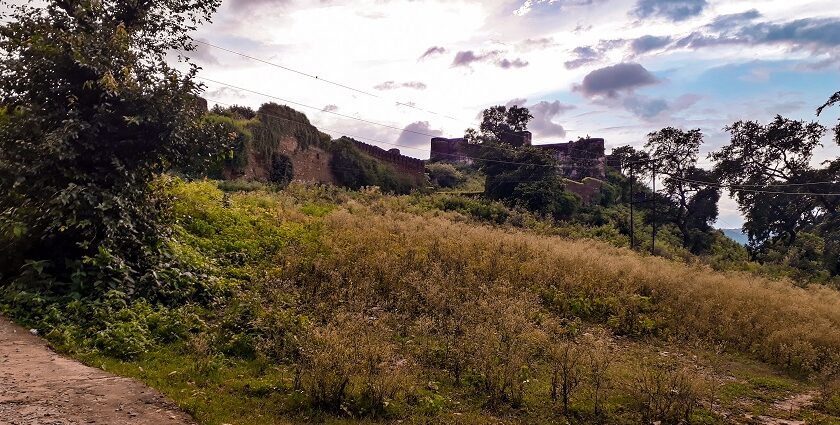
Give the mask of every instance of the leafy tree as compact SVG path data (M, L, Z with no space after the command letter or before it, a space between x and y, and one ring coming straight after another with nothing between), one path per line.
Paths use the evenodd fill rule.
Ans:
M635 148L629 145L613 148L611 156L614 161L612 165L619 168L619 170L628 173L632 165L635 175L642 176L646 175L648 170L647 163L649 161L650 157L647 152L635 149Z
M509 108L502 106L494 106L483 111L483 118L478 131L471 129L467 130L465 137L470 143L502 143L518 147L523 146L523 142L522 133L527 131L527 125L533 117L527 108L519 107L515 105Z
M828 204L834 200L795 194L810 186L778 186L787 185L807 184L814 181L815 170L810 165L814 149L821 145L820 140L825 133L826 128L815 122L808 123L776 116L772 122L766 125L753 121L739 121L725 128L731 135L730 144L711 154L710 158L716 163L715 170L722 180L731 186L730 191L735 197L741 211L745 217L744 228L753 246L757 247L773 239L783 238L786 245L790 246L795 242L799 231L802 227L816 223L824 210L819 206L823 200Z
M544 150L523 144L521 138L511 137L511 132L523 132L527 130L527 122L533 117L526 108L497 106L485 110L480 133L468 131L466 138L481 144L481 149L479 155L482 160L480 167L486 176L485 185L485 196L491 199L499 200L560 219L569 217L577 209L579 202L576 196L566 192L559 166L555 158Z
M160 223L167 202L151 184L157 175L196 156L218 151L218 142L200 118L205 112L197 96L201 88L192 80L198 68L190 63L188 72L178 72L166 62L168 52L193 50L189 32L208 20L219 4L218 0L95 1L51 0L40 5L8 5L0 26L0 89L5 113L0 121L0 209L4 229L3 252L15 252L14 258L3 260L0 270L5 279L14 278L20 284L50 286L51 290L95 293L114 288L129 294L161 290L166 272L155 272L155 265L168 261L164 247L166 228Z
M682 234L684 247L699 250L702 246L694 242L703 239L703 234L711 230L710 226L717 218L718 212L717 203L720 197L719 189L703 182L715 183L712 173L697 167L698 154L703 137L699 129L686 131L670 127L648 134L648 140L645 146L655 161L652 165L657 173L663 176L664 191L674 204L673 219Z
M823 105L817 109L817 116L821 115L825 108L826 108L840 104L840 90L830 97L828 101ZM834 128L835 136L835 141L840 145L840 120L838 120L838 125Z

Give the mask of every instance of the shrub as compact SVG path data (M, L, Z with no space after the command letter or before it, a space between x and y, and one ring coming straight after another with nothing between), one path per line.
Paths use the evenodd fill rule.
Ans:
M650 367L643 367L636 373L631 382L629 390L642 422L647 423L659 422L667 424L689 423L702 394L702 387L697 377L687 369L665 364L658 364Z
M432 183L437 186L443 188L453 188L462 184L466 181L466 177L451 164L443 163L433 163L426 166L426 170Z
M365 416L379 416L385 414L389 404L405 386L407 362L397 356L394 346L387 340L387 330L379 323L360 316L338 316L326 326L314 327L302 342L300 364L303 388L309 396L313 407L335 413L345 412Z

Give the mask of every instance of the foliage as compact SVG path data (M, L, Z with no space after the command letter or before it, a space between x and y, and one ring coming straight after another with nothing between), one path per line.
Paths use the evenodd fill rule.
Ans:
M354 189L359 189L363 187L376 186L387 192L405 194L415 188L415 184L407 177L401 175L391 167L379 162L360 151L354 144L352 139L343 137L332 142L331 151L333 155L330 164L333 174L340 185Z
M334 188L291 185L284 191L222 192L210 181L186 183L176 181L169 189L175 198L176 242L174 249L181 262L202 265L219 281L219 298L204 307L166 307L142 301L127 302L117 294L96 304L9 290L4 295L1 309L43 332L58 347L111 370L138 377L167 392L203 422L329 422L361 419L414 422L483 422L502 415L528 423L554 423L564 420L553 406L551 380L557 366L557 402L563 398L563 340L574 347L568 378L569 406L564 419L582 422L635 423L644 410L636 401L632 384L643 356L660 356L660 345L672 341L681 348L725 345L743 363L743 356L752 356L804 374L836 364L838 294L822 288L802 289L750 275L714 273L707 268L643 256L591 240L581 241L545 235L558 229L537 222L513 229L514 217L528 216L497 203L449 195L393 197L371 191L355 192ZM508 217L491 227L482 225L480 215L467 222L461 212L482 205ZM644 347L644 355L628 347Z
M528 123L533 117L527 109L514 106L509 109L504 106L496 106L483 111L483 120L479 133L471 128L464 137L471 142L481 144L480 156L481 160L480 169L486 176L484 194L488 199L502 201L512 205L520 206L534 212L558 219L565 219L570 217L578 207L579 201L576 196L566 192L558 164L552 156L543 150L530 146L529 133L525 133Z
M465 176L451 164L445 163L434 163L426 165L426 170L431 182L435 185L442 188L453 188L460 185L466 181L466 176Z
M840 103L840 92L836 92L830 97L826 103L817 109L817 116L821 115L825 108L831 107L836 105ZM835 141L840 145L840 120L837 125L834 129L835 135Z
M280 187L286 187L294 179L294 168L291 159L287 156L279 153L275 153L272 158L271 165L269 172L269 180Z
M521 107L515 105L508 108L505 106L494 106L483 111L482 116L482 122L477 132L473 129L468 129L465 136L466 140L471 143L500 143L517 147L523 146L523 134L527 129L527 124L533 117L527 108Z
M702 142L702 134L699 129L685 131L670 127L648 134L648 140L645 146L654 160L652 172L663 174L664 193L675 206L670 210L672 218L682 234L683 246L695 253L701 253L708 249L708 244L704 241L718 215L718 203L720 196L713 174L697 167L699 149Z
M731 191L746 219L744 227L752 245L757 247L773 239L781 238L789 245L794 243L801 225L814 221L819 213L815 198L795 194L788 188L776 186L782 184L806 184L812 171L810 164L814 149L820 145L820 140L826 129L818 124L791 120L778 116L766 126L754 121L739 121L726 128L733 135L730 144L709 156L716 162L715 169L723 181L734 187ZM772 193L760 193L755 190L762 190Z
M48 1L44 6L15 5L0 29L0 88L5 110L0 130L0 201L4 230L4 251L17 253L0 265L3 278L34 289L46 287L55 292L100 295L115 287L128 295L153 293L161 283L153 270L167 261L164 244L166 229L161 222L168 200L151 184L155 175L219 148L214 125L202 125L200 103L195 99L200 88L191 80L198 69L192 65L184 75L167 64L166 55L173 50L188 51L193 49L188 33L207 20L220 2L176 0L149 2L105 1L91 2Z

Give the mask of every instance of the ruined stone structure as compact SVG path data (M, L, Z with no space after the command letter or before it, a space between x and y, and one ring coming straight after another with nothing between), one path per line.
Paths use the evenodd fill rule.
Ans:
M398 172L410 177L418 183L425 181L425 168L424 161L408 156L402 155L399 149L385 150L376 146L353 140L354 144L359 150L372 157L392 167Z
M430 162L446 162L472 164L473 162L472 157L475 157L477 153L477 145L468 144L464 138L453 138L451 139L438 137L431 139L431 147Z
M601 138L587 138L565 143L545 144L533 146L549 151L558 161L566 178L578 181L588 177L598 179L604 179L606 175L605 141ZM473 163L473 158L477 157L479 146L467 143L464 138L432 138L431 143L431 151L430 162L436 162ZM515 143L527 146L532 146L530 131L509 136L518 139Z
M572 180L580 181L587 177L599 179L604 179L606 175L606 166L605 143L604 138L588 138L563 143L536 145L538 147L550 151L560 164L562 168L565 177Z

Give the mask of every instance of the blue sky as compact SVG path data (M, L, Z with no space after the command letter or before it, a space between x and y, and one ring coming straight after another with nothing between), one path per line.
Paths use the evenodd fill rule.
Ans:
M742 118L768 122L776 114L834 125L840 110L830 110L818 119L814 110L840 87L840 11L835 0L788 1L774 0L455 0L396 1L390 0L226 0L211 25L199 29L196 38L359 89L374 96L333 86L204 45L192 55L206 78L310 105L313 109L301 108L317 126L336 136L346 134L388 147L400 144L405 155L427 158L429 135L460 136L483 108L501 103L530 106L536 117L532 126L537 144L569 140L588 135L606 138L608 148L628 144L642 146L647 133L666 126L703 129L706 139L704 154L729 141L722 127ZM208 81L206 95L209 100L255 106L274 99ZM741 219L732 200L721 202L721 226L740 225ZM817 159L836 157L839 150L828 138ZM319 110L323 109L388 125L379 126L339 117Z

